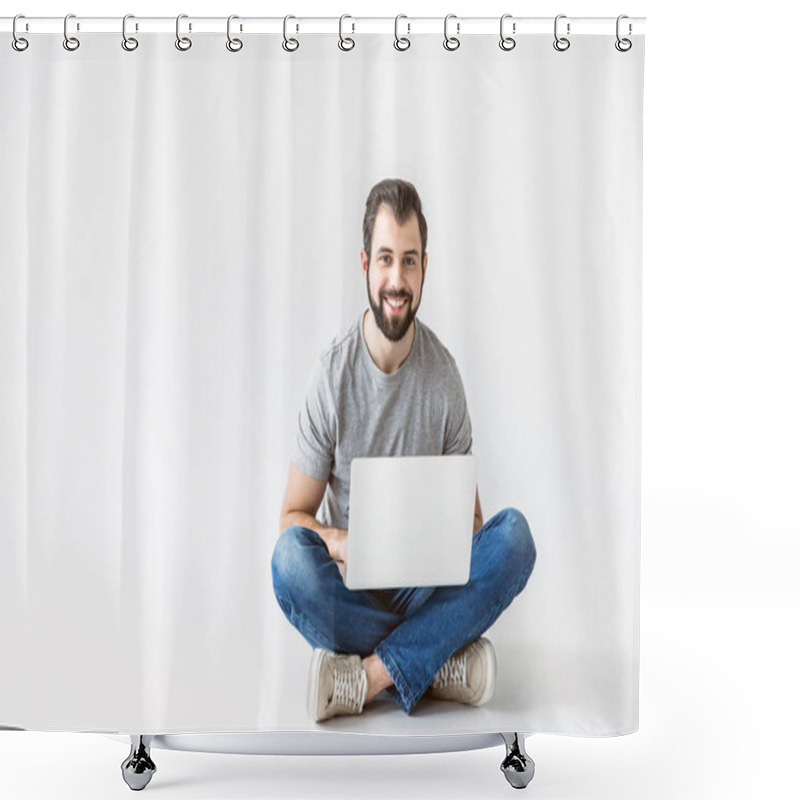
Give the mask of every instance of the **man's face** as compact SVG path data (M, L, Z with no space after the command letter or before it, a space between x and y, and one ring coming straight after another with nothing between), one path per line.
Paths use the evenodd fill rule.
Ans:
M423 261L421 251L421 239L417 217L414 212L403 225L399 225L390 210L385 206L381 206L375 220L371 245L372 251L368 267L365 262L365 255L362 250L362 263L366 273L368 297L377 325L385 337L393 342L400 341L409 329L419 307L427 262L427 253Z

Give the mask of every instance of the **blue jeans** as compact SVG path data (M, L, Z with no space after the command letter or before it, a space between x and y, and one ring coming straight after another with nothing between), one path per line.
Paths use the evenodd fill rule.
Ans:
M536 560L536 550L526 518L517 509L507 508L495 515L473 535L470 577L464 586L404 588L378 591L348 589L321 536L303 526L293 526L282 532L272 556L273 588L282 611L312 647L365 657L375 652L383 663L394 683L387 691L407 715L423 696L439 669L452 654L483 634L526 585Z

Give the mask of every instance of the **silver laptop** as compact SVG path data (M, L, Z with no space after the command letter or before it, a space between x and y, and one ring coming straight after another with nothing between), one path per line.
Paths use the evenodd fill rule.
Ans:
M345 584L350 589L380 589L422 586L465 585L469 578L476 490L476 463L473 455L355 458L351 462L349 520Z

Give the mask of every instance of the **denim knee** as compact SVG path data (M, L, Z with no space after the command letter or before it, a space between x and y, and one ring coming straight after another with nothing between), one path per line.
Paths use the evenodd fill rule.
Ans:
M309 549L317 544L316 533L302 526L293 525L282 532L273 550L271 565L274 592L279 600L287 600L290 590L314 585L314 559L309 557Z
M509 507L500 512L504 523L501 527L504 533L504 543L510 563L516 564L521 574L525 575L526 582L532 572L535 564L537 553L533 537L526 518L517 508Z

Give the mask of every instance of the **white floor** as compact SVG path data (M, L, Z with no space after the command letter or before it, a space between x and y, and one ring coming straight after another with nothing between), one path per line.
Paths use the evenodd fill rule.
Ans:
M531 736L526 744L537 765L536 777L526 792L539 798L667 798L671 799L768 797L775 800L797 798L800 781L793 765L800 745L798 730L800 660L796 648L800 603L797 598L721 600L710 598L671 603L642 601L641 729L636 735L613 739L583 739L553 736ZM158 771L145 791L163 798L407 798L475 798L508 797L511 790L499 770L503 747L479 751L435 755L322 757L230 756L153 750ZM0 792L5 797L23 800L30 798L103 798L128 795L119 768L128 747L99 735L3 731L0 735Z

